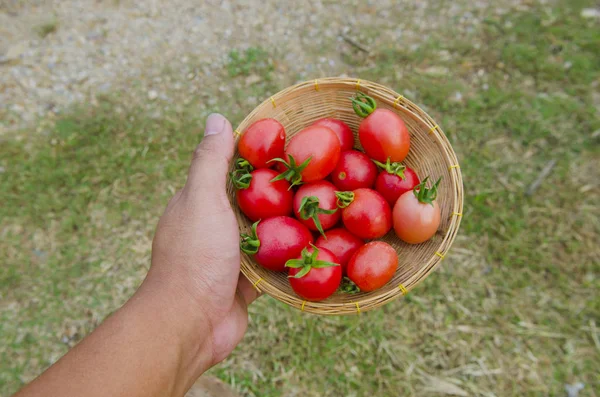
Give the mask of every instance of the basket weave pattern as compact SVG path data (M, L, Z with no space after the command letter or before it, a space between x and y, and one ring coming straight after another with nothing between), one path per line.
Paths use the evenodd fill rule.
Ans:
M407 244L398 239L392 229L382 240L392 245L398 253L399 259L398 268L392 280L382 288L372 292L362 292L355 294L335 294L326 300L318 302L305 301L294 293L285 274L268 271L256 263L251 256L241 253L241 271L259 291L266 293L283 302L303 311L326 315L355 314L378 307L401 295L405 295L433 271L445 257L457 233L462 215L463 199L463 189L462 178L456 155L442 130L431 117L412 102L390 89L369 81L345 78L325 78L297 84L277 93L254 109L243 121L235 131L237 148L237 138L254 122L263 118L274 118L284 125L288 141L294 135L320 118L329 117L340 119L350 126L355 135L355 148L361 148L357 135L358 127L361 120L354 112L349 98L359 90L374 98L378 107L392 110L402 118L410 132L411 140L410 152L403 163L415 170L421 179L428 175L433 182L442 176L437 200L441 210L441 224L435 236L425 243L414 245ZM242 232L248 232L252 223L237 207L234 186L229 181L227 191ZM231 168L239 156L236 148Z

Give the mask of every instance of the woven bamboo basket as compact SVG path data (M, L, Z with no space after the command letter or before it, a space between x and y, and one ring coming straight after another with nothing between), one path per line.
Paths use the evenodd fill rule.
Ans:
M414 245L407 244L398 239L393 230L381 239L395 247L399 258L398 268L392 280L382 288L371 292L361 292L354 294L337 293L323 301L317 302L306 301L296 295L290 285L286 274L269 271L254 262L252 257L242 252L241 271L258 290L302 311L325 315L355 314L373 309L409 292L420 282L433 272L446 256L459 228L463 205L463 190L462 177L456 156L448 140L439 125L427 114L412 102L387 87L369 81L346 78L325 78L305 82L286 88L263 102L248 115L235 131L236 143L242 133L254 122L263 118L275 118L285 127L288 140L301 130L321 118L332 117L342 120L351 127L355 135L355 148L362 149L356 134L361 120L354 112L349 98L360 91L374 98L378 107L392 110L403 119L411 135L410 151L404 163L415 170L421 179L429 175L432 182L442 177L437 200L441 209L441 224L435 236L425 243ZM234 185L229 181L228 194L242 233L249 233L252 222L237 208ZM239 155L236 149L231 169Z

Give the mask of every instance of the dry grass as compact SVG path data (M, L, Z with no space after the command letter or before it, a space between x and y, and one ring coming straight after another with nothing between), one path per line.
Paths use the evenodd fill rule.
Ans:
M585 383L579 396L598 396L600 359L600 251L597 242L600 231L600 188L598 92L600 63L595 43L600 40L597 22L579 17L583 3L565 2L554 7L525 7L491 20L473 33L433 32L427 45L412 49L381 39L368 59L362 57L346 71L391 86L424 107L443 126L459 157L465 182L466 203L461 233L441 268L404 299L356 317L326 318L304 314L263 297L251 309L251 324L244 343L213 372L250 396L478 395L482 396L565 395L564 384ZM146 109L120 95L42 122L37 138L2 138L0 184L0 394L9 394L54 361L132 293L146 270L154 225L169 196L182 184L191 149L199 139L196 123L211 110L223 110L237 122L255 106L244 98L263 98L294 80L294 76L274 76L267 54L257 50L258 61L252 73L270 77L247 89L244 76L222 75L234 89L232 95L207 85L204 95L214 93L215 104L207 107L208 96L188 97L185 105ZM523 194L549 161L556 159L556 166L531 197Z

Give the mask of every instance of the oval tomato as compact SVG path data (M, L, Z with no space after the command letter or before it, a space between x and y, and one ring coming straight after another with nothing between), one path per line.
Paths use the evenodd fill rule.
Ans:
M405 193L397 200L393 210L393 219L395 232L400 239L411 244L416 244L424 242L431 238L436 232L440 225L441 213L439 206L436 200L438 188L441 178L430 188L425 187L428 178L425 178L422 183L417 186L411 191Z
M313 241L313 237L310 231L296 219L285 216L278 216L254 223L250 235L241 234L241 250L254 256L257 263L270 270L277 271L284 271L286 262L291 259L298 257L301 253L302 249L308 246Z
M355 190L361 188L372 188L377 177L377 168L367 155L361 152L354 150L341 152L340 158L336 166L331 175L332 181L339 190L346 191Z
M273 165L268 163L271 159L283 157L286 135L284 127L277 121L273 119L268 118L255 121L243 134L238 141L238 149L241 157L245 159L255 168L268 168Z
M254 171L250 173L251 179L247 187L237 190L236 195L238 205L244 214L253 221L261 219L266 219L271 217L291 214L293 201L293 193L290 188L290 184L286 181L282 180L271 182L277 175L276 171L263 168Z
M390 207L386 200L377 192L371 189L358 189L352 192L337 192L338 204L342 208L342 220L345 227L353 234L364 239L373 239L383 237L392 227L392 216Z
M341 212L337 207L337 199L334 185L327 181L323 180L302 185L295 194L293 202L293 208L295 216L306 226L311 230L318 231L323 234L325 230L329 229L337 224L341 216Z
M326 231L324 236L320 236L317 240L315 244L318 248L324 248L332 252L337 257L342 268L342 271L345 275L348 262L352 256L364 243L362 240L352 234L344 228L337 228Z
M340 120L332 118L323 118L312 124L327 127L334 131L338 137L340 141L341 145L341 151L353 150L354 145L354 136L351 129L347 124Z
M374 241L366 244L359 248L349 261L347 268L348 277L352 281L359 287L361 291L369 292L380 288L390 281L393 277L398 265L398 259L397 254L393 247L386 243L381 241Z
M280 167L288 168L277 178L288 180L294 185L311 182L324 179L335 167L339 159L341 150L340 142L335 133L329 128L321 126L310 126L292 137L285 151L285 160L281 159L276 159L281 163Z
M339 286L342 278L342 271L337 259L334 254L324 248L317 248L313 246L303 249L299 258L295 260L291 260L286 263L286 267L290 267L289 274L289 278L291 286L298 295L304 299L314 301L324 300L335 292Z
M411 190L421 182L414 170L399 163L392 163L388 160L386 164L378 163L376 164L384 169L378 176L375 183L375 188L387 201L393 207L397 199L406 192Z
M355 112L360 116L365 118L359 125L358 135L362 146L366 153L372 158L380 162L385 162L388 158L393 162L399 162L405 159L409 151L410 143L410 135L404 122L397 114L390 110L384 109L376 109L376 103L372 98L362 93L358 93L352 100Z

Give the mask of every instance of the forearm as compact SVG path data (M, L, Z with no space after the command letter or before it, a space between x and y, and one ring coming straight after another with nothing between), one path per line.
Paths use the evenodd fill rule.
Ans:
M202 319L201 312L187 294L176 286L172 288L158 285L151 280L147 280L138 292L120 309L47 371L20 392L17 397L34 396L129 396L183 396L199 375L209 367L212 359L208 326Z

